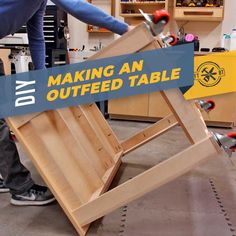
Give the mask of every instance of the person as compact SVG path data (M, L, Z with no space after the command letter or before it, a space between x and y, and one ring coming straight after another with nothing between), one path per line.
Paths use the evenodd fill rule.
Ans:
M55 200L53 195L47 187L35 184L30 173L20 161L18 152L15 144L11 137L8 127L4 119L0 119L0 172L2 179L0 176L0 192L6 192L10 191L11 195L11 203L18 206L29 205L43 205L51 203ZM19 30L22 25L26 24L29 42L29 46L33 63L35 69L45 69L45 44L43 30L43 18L46 8L47 0L36 0L32 1L26 0L0 0L0 14L1 18L0 25L0 39L10 34L13 34ZM133 28L125 23L114 18L93 5L83 0L52 0L52 2L65 11L85 23L95 25L99 27L103 27L117 34L121 35ZM2 63L0 61L0 75L4 75L4 71Z

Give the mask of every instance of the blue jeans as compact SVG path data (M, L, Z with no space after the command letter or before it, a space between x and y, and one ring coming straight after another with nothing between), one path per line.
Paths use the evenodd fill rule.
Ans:
M34 183L31 177L31 175L29 171L24 167L20 161L19 155L15 144L11 137L9 129L4 119L0 119L0 173L2 176L4 181L4 185L8 188L9 188L11 193L14 194L20 194L26 191L31 188ZM0 76L4 74L4 70L2 62L0 58Z

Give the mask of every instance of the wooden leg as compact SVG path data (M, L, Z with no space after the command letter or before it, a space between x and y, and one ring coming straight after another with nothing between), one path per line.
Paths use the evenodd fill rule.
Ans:
M163 97L172 111L179 123L182 127L191 143L195 143L209 136L209 131L208 131L204 121L200 112L195 105L189 101L185 100L180 90L178 89L171 89L166 91L162 91L161 93Z
M191 146L180 153L165 161L161 163L147 171L139 175L123 184L107 192L91 202L85 204L77 209L73 210L73 215L82 226L87 224L124 205L161 186L184 174L193 168L202 161L209 157L213 156L218 154L209 137Z
M123 142L121 144L124 151L123 155L124 154L126 154L141 146L155 138L159 136L170 129L178 124L174 115L172 114L157 122L151 126L134 135Z

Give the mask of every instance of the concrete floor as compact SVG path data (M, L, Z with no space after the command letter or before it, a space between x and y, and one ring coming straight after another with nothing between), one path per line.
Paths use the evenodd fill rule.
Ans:
M138 236L236 236L236 153L234 153L231 160L225 156L214 158L204 163L187 174L131 203L113 212L101 219L93 223L87 235L110 236L116 235L121 236L129 236L133 235ZM74 236L78 235L57 203L43 207L17 207L9 204L10 194L0 194L0 236ZM187 147L189 144L180 127L176 127L165 134L133 152L129 154L123 159L123 163L112 185L112 187L129 179ZM141 129L149 125L148 123L136 122L129 122L109 121L117 136L122 140ZM38 182L42 183L41 179L31 162L28 159L19 145L18 145L21 156L24 163L31 171L34 179ZM231 132L231 129L211 129L217 132L224 133Z

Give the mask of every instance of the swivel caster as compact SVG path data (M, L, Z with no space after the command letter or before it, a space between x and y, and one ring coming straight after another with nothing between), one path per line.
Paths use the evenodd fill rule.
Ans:
M198 103L201 108L208 113L208 112L212 111L215 107L215 102L212 100L205 100L207 101L203 100L199 100Z
M230 157L232 156L232 152L235 152L236 150L236 132L231 132L233 133L230 133L226 135L221 134L217 133L213 133L213 136L215 140L216 140L220 147L222 147L224 150L229 156Z

